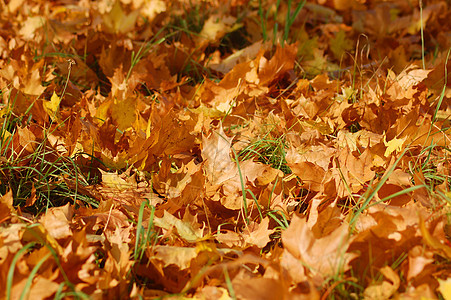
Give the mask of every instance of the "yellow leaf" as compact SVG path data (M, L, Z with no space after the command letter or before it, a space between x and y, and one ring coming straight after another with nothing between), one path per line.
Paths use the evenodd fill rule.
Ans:
M43 225L39 223L35 223L35 224L28 226L23 234L22 238L23 242L29 242L36 241L42 244L46 244L48 245L55 250L58 254L62 254L63 253L63 249L56 240L55 238L50 235Z
M342 58L345 53L353 48L353 42L350 40L346 38L346 33L342 30L340 30L333 39L330 40L330 48L333 54L336 59L342 59Z
M387 157L393 153L395 151L401 151L402 149L403 144L406 139L406 137L402 138L403 139L394 138L388 142L387 143L386 138L384 135L384 145L387 147L385 152L383 156Z
M2 132L0 135L0 142L2 145L11 137L11 133L5 128L3 128ZM2 123L4 122L4 118L8 115L10 111L9 107L5 105L0 110L0 123Z
M151 119L152 115L149 115L149 116L146 129L146 139L150 137L151 133L151 129L152 125Z
M11 133L5 129L4 129L0 137L3 139L1 140L0 141L2 144L6 142L11 137Z
M439 291L442 295L445 300L451 300L451 277L444 280L438 279L439 285L438 289Z
M42 27L45 23L46 22L44 17L40 16L36 16L32 17L29 17L25 22L21 22L23 25L19 32L20 35L26 40L31 40L31 39L35 38L35 34L38 29Z
M333 128L331 128L327 122L320 120L316 121L308 120L304 120L299 122L304 126L310 127L319 131L321 134L326 135L333 133Z
M126 168L128 165L129 156L127 152L125 151L124 151L117 153L117 155L113 157L110 151L104 149L104 150L101 154L101 159L105 164L107 166L112 169L118 170L121 169Z
M111 116L120 131L124 131L131 127L135 123L137 115L135 110L136 108L136 99L131 98L127 98L123 100L116 99L111 106Z
M0 109L0 118L2 118L10 112L9 106L5 105Z
M175 265L181 269L179 270L184 270L190 267L190 263L192 259L196 258L198 254L196 248L188 247L181 247L164 245L158 245L154 247L155 257L163 262L165 267L171 265Z
M112 173L105 172L101 170L100 171L102 174L102 183L109 187L114 188L116 188L120 190L131 189L136 188L136 182L133 182L133 180L128 181L120 177L120 175L116 173L118 172Z
M96 111L95 116L96 117L95 120L101 120L101 125L106 120L109 115L109 111L112 101L113 100L109 100L109 101L104 102L101 104L99 106Z
M419 227L424 240L428 245L436 250L441 250L441 251L444 255L446 257L451 260L451 247L441 243L438 239L431 235L426 227L423 219L420 214L420 216Z
M196 108L192 108L189 110L197 114L203 113L205 117L206 116L212 118L223 118L226 114L222 111L219 110L215 107L210 108L201 103L202 104L198 107Z
M122 8L119 0L114 3L113 7L109 13L103 16L104 24L107 30L113 33L126 33L132 30L135 26L136 21L139 14L139 10L132 11L130 14L126 15Z
M179 219L174 216L166 211L165 210L162 218L155 218L154 224L159 227L168 230L175 227L179 236L188 242L196 242L202 238L202 229L194 229L190 224Z
M61 100L59 96L54 92L50 100L51 101L44 101L43 104L44 109L53 121L55 119Z
M212 15L205 23L202 30L199 35L201 43L210 42L214 42L218 40L227 33L233 31L237 29L242 26L239 24L234 24L237 19L231 16L225 17L224 16Z

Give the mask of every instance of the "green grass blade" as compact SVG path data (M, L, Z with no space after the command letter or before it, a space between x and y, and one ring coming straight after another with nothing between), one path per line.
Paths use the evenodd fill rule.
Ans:
M14 275L15 267L17 262L22 255L23 254L31 248L35 246L38 243L34 242L31 242L27 244L16 253L11 263L10 267L8 271L6 283L6 299L9 300L11 299L11 293Z
M25 299L26 296L31 286L33 278L34 278L39 269L42 265L51 255L51 253L49 253L43 257L35 266L30 273L27 279L26 283L19 299L21 300Z

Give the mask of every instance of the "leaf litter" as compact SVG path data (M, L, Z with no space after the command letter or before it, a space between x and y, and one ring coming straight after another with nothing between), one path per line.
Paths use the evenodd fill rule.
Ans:
M85 1L38 2L15 0L1 4L0 65L1 106L0 209L0 279L3 299L89 298L96 299L361 299L451 299L451 188L450 143L451 88L449 2L349 1L310 1L298 4L281 1Z

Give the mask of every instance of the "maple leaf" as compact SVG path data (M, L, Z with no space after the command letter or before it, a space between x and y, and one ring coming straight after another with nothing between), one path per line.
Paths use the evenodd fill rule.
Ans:
M205 162L204 167L208 180L215 185L219 185L227 180L236 176L237 172L236 163L232 161L230 154L232 138L228 138L225 134L221 126L220 125L218 132L214 131L208 137L204 136L202 144L203 146L202 153L202 157Z
M286 157L288 166L292 171L292 172L298 176L303 182L305 187L314 191L318 191L321 189L323 180L325 176L325 170L319 166L313 163L309 162L297 162L291 161L289 156Z
M15 210L13 204L13 196L11 188L9 191L0 197L0 222L6 221L7 219L11 217L11 213L15 213Z
M249 244L257 246L257 247L262 248L266 246L266 244L270 242L270 240L269 235L273 233L275 229L269 230L268 225L269 227L269 219L270 218L266 217L259 223L261 224L252 224L247 227L244 233L245 237L245 241Z
M30 16L24 23L23 21L23 25L19 32L23 39L27 40L31 40L35 38L36 38L36 36L35 32L46 24L46 21L44 17L40 16Z
M234 280L233 283L234 290L236 291L237 296L243 299L283 299L288 296L288 292L282 284L281 282L271 278L251 278L247 280Z
M47 101L43 102L44 109L50 117L52 120L56 119L56 114L59 108L59 107L61 100L59 96L54 92L51 97L50 101Z
M355 256L346 252L350 242L348 235L348 226L343 224L337 228L328 235L318 239L315 238L313 233L308 227L305 219L294 216L289 227L282 233L282 240L285 250L298 259L310 269L320 276L326 277L336 272L338 268L342 267L347 268L347 263Z
M391 297L398 289L400 285L400 278L389 266L385 266L379 270L389 281L385 280L381 283L368 286L364 291L363 295L364 295L365 299L369 299L373 300L380 299L387 299Z
M423 251L423 250L422 246L418 245L417 245L409 251L409 268L407 276L408 280L410 280L421 274L427 265L428 265L434 262L433 256L433 252L431 251Z
M269 47L269 43L263 44L261 40L247 47L235 52L231 55L217 63L213 61L209 65L210 68L221 73L228 74L237 64L246 62L246 61L255 59L255 58L260 51Z
M448 258L450 258L451 256L451 247L447 245L440 242L436 237L432 236L426 227L423 219L420 215L419 227L424 240L428 245L437 250L438 250Z
M134 8L141 8L140 12L143 16L147 18L150 23L158 14L159 14L166 11L167 7L167 5L165 1L159 0L150 0L146 1L138 0L134 0L133 3Z
M85 2L80 5L13 0L2 6L0 45L0 275L0 286L5 286L9 298L43 298L82 293L88 297L121 298L169 297L169 293L204 299L307 299L363 297L368 299L449 297L449 207L444 204L449 198L450 87L449 30L445 25L450 7L445 0L406 6L399 1L319 1L307 3L295 19L289 1L267 0L258 5L248 0L214 1L108 0ZM276 169L267 152L251 147L260 143L282 145L276 159L291 169L291 175ZM281 33L294 44L276 45ZM261 42L263 29L270 40ZM142 256L132 252L142 245ZM281 31L278 25L293 24ZM69 57L77 63L68 65Z
M267 62L260 62L259 70L258 75L261 85L270 85L272 81L276 80L282 76L287 72L293 69L297 51L297 44L293 44L289 45L286 45L283 47L279 45L277 46L276 51L273 57Z
M32 284L29 288L28 293L24 296L32 297L36 299L45 299L50 297L54 295L59 289L59 284L56 282L39 275L35 277ZM27 284L27 280L23 278L23 280L15 284L11 292L11 298L20 298L23 294L24 291Z
M446 280L439 279L439 287L438 289L444 298L446 300L447 300L451 299L451 278L447 278Z
M231 16L227 16L211 15L205 22L203 27L197 39L196 44L198 44L198 47L205 47L208 43L217 42L227 33L232 32L242 26L239 24L235 24L236 18Z
M202 165L200 164L196 165L192 159L188 164L182 166L182 167L175 172L171 172L171 163L168 159L164 158L162 162L160 171L157 176L153 176L153 181L154 187L160 195L165 195L170 199L172 199L180 205L189 204L193 204L200 197L202 192L204 189L204 177L202 173Z
M336 59L342 59L343 55L348 51L352 49L353 45L352 41L346 38L346 34L344 30L340 30L335 36L335 38L330 40L330 44L331 50L334 55Z
M102 181L107 187L111 187L116 189L120 191L120 190L136 188L136 182L133 177L124 178L120 176L117 172L111 173L105 172L101 170L100 171L102 174Z
M371 168L373 161L372 154L368 148L364 151L356 158L349 150L344 148L339 152L338 157L339 167L344 177L345 184L349 186L355 193L362 187L364 183L374 179L375 173Z
M396 151L399 152L402 150L402 145L404 144L405 140L405 138L403 139L394 138L391 140L387 142L384 136L384 143L386 146L387 147L385 152L384 155L385 156L387 157Z
M166 246L158 245L154 247L155 254L155 258L161 260L165 267L173 264L177 266L182 270L186 269L190 267L190 263L198 254L197 248L188 247L184 247Z
M14 87L22 92L27 95L31 95L38 96L42 94L46 88L42 86L42 81L40 71L44 63L44 59L34 63L28 61L24 61L12 60L8 65L0 70L0 76L6 79L11 82ZM20 107L19 107L21 109L25 109Z
M203 230L194 228L193 229L192 225L175 217L166 211L165 210L162 218L155 218L154 222L156 226L160 227L164 229L169 230L174 227L177 231L177 232L180 237L188 242L195 242L199 240L203 237Z
M43 244L47 244L55 250L58 255L63 254L63 249L56 239L55 239L43 225L38 223L36 223L26 228L25 232L23 233L22 240L24 243L33 242L37 242ZM55 231L52 233L57 233L59 235L59 231ZM62 234L65 236L67 233Z
M72 236L72 232L70 228L70 221L73 215L72 207L68 203L64 206L60 207L50 208L45 215L40 218L40 221L50 235L56 239L62 239L67 238Z
M126 33L130 31L135 27L135 23L139 15L139 11L133 11L129 14L126 14L123 9L120 1L116 0L110 9L108 13L103 15L103 19L106 30L113 33Z

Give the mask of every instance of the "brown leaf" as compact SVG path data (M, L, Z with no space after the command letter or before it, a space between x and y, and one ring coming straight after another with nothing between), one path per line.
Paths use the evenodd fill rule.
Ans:
M309 162L291 162L287 156L287 165L289 166L293 173L297 175L302 181L305 188L314 191L318 191L321 189L323 180L326 172L325 173L324 169L313 163Z
M13 206L13 196L11 188L8 192L3 195L0 199L0 223L5 221L9 218L11 217L11 213L15 213L16 212Z
M389 299L397 290L399 288L400 282L399 276L387 265L379 270L388 280L384 280L382 283L378 284L371 285L365 289L363 294L365 299L372 300L380 300Z
M246 280L239 280L233 281L233 287L235 291L238 298L243 299L249 300L254 299L269 300L276 299L283 299L288 296L288 292L284 286L279 282L274 279L266 278L249 278Z
M372 154L368 148L360 154L357 158L349 149L342 149L339 153L338 158L339 166L344 177L345 184L349 186L352 191L356 192L362 188L363 184L369 181L375 177L375 172L371 169L373 161Z
M232 139L226 136L221 126L220 125L218 132L213 132L207 137L203 136L202 146L203 144L202 157L205 162L203 167L206 173L207 177L211 184L215 185L219 185L227 180L237 176L237 167L235 162L233 162L230 156L231 144Z
M319 213L316 224L312 228L313 233L316 238L320 238L328 235L332 232L342 224L341 212L340 209L335 206L327 206L324 210Z
M447 245L442 243L435 237L431 235L429 231L426 227L424 220L422 216L420 216L419 227L424 240L429 246L436 250L439 250L441 254L448 258L449 259L451 259L451 247Z
M50 280L42 276L38 275L33 280L32 286L30 287L29 292L25 295L25 299L47 299L56 293L60 287L60 284L59 284L53 280ZM26 284L26 278L20 282L14 285L12 291L11 295L11 299L19 299L23 292Z
M245 240L248 244L254 245L258 247L258 248L262 248L266 246L270 241L270 239L269 235L273 233L275 229L269 230L268 225L269 227L269 218L265 217L261 222L260 224L251 223L246 229L244 232Z
M57 254L61 254L63 253L63 249L53 236L49 234L49 233L43 225L38 223L36 223L26 228L25 232L23 233L22 240L25 243L32 242L36 242L42 244L47 244L51 246L56 252Z
M155 258L161 260L166 267L172 264L177 266L181 270L189 268L191 260L195 258L198 254L197 249L192 247L184 247L166 246L158 245L154 247L155 254Z
M64 205L66 206L60 207L50 208L40 219L40 221L47 231L53 238L58 239L63 239L72 236L72 232L70 228L70 222L72 218L73 213L72 208L69 204Z
M164 229L169 230L174 227L177 231L178 235L185 240L192 243L200 240L203 236L203 230L194 228L193 229L192 225L177 218L172 215L165 210L163 217L159 218L155 218L154 223L155 225Z
M317 240L313 233L308 227L305 219L294 216L289 227L282 234L282 240L285 250L289 252L303 263L316 274L325 277L334 273L341 267L346 268L347 262L352 258L352 254L346 253L350 240L348 236L348 228L347 224L343 224L328 235Z

